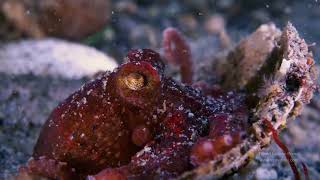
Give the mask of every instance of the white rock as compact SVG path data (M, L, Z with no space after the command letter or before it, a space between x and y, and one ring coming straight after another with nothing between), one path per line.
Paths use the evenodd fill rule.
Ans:
M35 75L60 77L70 79L77 79L88 76L91 76L100 71L113 70L117 65L116 61L112 58L90 47L57 39L53 39L36 40L25 40L13 43L5 44L0 46L0 72L15 75L27 74L31 73Z

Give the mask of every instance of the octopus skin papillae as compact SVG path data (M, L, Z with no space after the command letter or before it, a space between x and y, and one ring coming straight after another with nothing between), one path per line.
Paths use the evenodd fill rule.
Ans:
M223 91L216 86L204 83L192 83L192 69L188 68L186 64L181 64L182 78L184 84L164 75L165 64L158 53L149 49L130 50L123 64L111 72L104 72L95 79L87 83L56 107L51 114L43 127L31 158L26 165L20 168L20 172L51 179L93 179L97 180L148 179L168 179L175 178L186 172L212 160L228 151L244 140L249 135L248 108L246 101L246 94L238 91ZM173 56L184 58L187 63L189 56L182 53ZM190 51L187 46L181 48ZM174 41L181 41L179 38Z

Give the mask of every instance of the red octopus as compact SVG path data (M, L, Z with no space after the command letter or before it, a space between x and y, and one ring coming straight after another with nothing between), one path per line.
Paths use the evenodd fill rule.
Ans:
M119 179L166 178L175 177L183 172L211 159L216 155L224 152L240 141L245 125L241 116L246 110L243 100L243 96L232 92L225 94L213 90L206 96L199 90L183 84L176 82L170 78L164 76L164 65L158 53L148 49L130 51L126 58L127 62L123 64L112 73L106 72L98 78L86 84L57 107L44 125L37 143L34 149L33 158L22 170L34 174L51 178L71 179L89 177L95 179Z
M53 179L88 179L100 180L145 179L168 179L177 177L182 174L212 160L231 149L248 137L248 108L245 102L246 96L240 92L223 92L216 86L203 83L192 83L193 74L190 48L176 30L170 28L164 31L164 45L165 59L171 63L175 63L180 65L182 81L187 84L180 83L164 75L164 64L159 54L148 49L131 50L125 59L126 62L112 72L105 72L95 79L87 83L56 107L44 125L34 150L32 157L26 165L20 168L20 172Z

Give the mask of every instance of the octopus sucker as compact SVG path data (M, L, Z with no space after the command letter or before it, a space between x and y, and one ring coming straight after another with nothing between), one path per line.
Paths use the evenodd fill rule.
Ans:
M31 160L21 168L20 173L56 179L108 179L112 180L133 179L189 179L218 178L230 174L248 163L259 151L270 143L272 134L270 131L271 127L276 131L290 119L292 119L300 113L301 107L311 99L315 86L316 76L312 57L304 40L300 38L292 24L288 23L282 34L276 33L272 39L280 45L268 49L270 55L253 62L249 57L236 59L238 66L231 72L213 72L207 76L217 76L218 82L214 84L206 79L194 83L192 63L189 45L176 29L171 28L164 31L165 57L150 49L131 50L125 58L125 62L112 72L106 72L86 84L54 109L42 129ZM171 62L180 66L182 83L165 75L165 62ZM251 73L241 68L250 63L257 63ZM240 80L234 84L228 81L236 74ZM227 69L235 66L232 57L228 65L224 63ZM175 43L175 50L170 46Z

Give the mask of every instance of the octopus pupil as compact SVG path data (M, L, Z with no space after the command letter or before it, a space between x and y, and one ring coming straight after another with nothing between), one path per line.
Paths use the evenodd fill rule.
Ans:
M146 80L145 78L142 74L133 72L134 73L131 73L127 76L124 78L124 81L128 88L135 91L139 90L145 86L146 84Z

